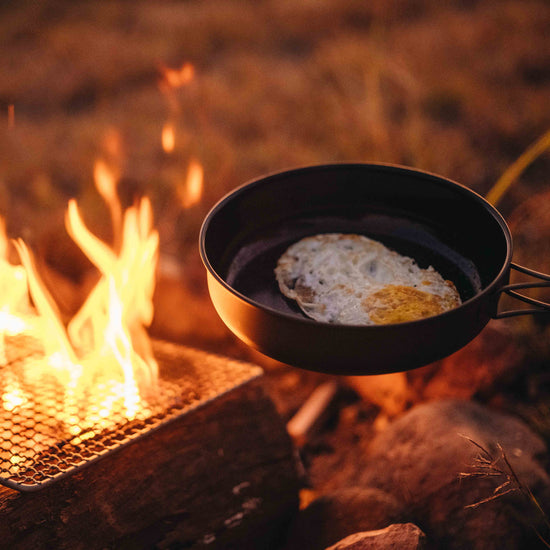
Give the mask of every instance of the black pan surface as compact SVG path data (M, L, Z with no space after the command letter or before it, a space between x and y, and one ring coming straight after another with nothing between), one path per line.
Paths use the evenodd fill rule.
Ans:
M474 263L451 248L427 227L411 219L379 213L368 213L363 211L359 217L329 216L313 216L289 220L282 226L278 224L272 227L265 227L256 235L259 239L242 246L227 268L225 280L236 291L258 303L289 315L307 318L293 300L288 300L281 294L273 274L278 259L292 243L306 236L329 232L363 234L382 242L391 249L415 259L420 267L426 268L431 265L446 278L454 282L461 296L462 301L468 300L482 290L480 275Z
M511 256L511 240L508 228L501 215L481 197L465 187L441 177L403 167L374 164L338 164L302 168L272 175L247 184L222 199L212 210L203 224L200 241L201 254L207 270L209 288L214 305L229 328L248 344L276 359L301 367L330 373L370 374L415 368L453 352L473 338L496 312L499 289L507 281ZM274 274L277 260L289 245L306 236L328 232L357 233L376 239L400 253L414 258L421 267L432 266L457 286L463 302L459 308L432 318L393 325L362 327L320 323L307 318L293 301L286 299L279 290Z

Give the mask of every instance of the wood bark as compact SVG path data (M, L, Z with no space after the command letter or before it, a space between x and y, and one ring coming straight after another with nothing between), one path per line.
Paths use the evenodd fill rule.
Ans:
M297 508L299 479L291 441L273 404L263 391L260 379L241 386L112 453L74 474L32 493L21 493L5 487L0 487L0 541L3 548L20 549L129 549L154 548L263 549L276 548L288 520Z

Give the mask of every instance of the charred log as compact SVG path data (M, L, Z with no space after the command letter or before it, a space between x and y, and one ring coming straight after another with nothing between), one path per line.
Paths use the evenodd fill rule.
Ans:
M0 488L0 537L3 547L40 549L143 548L275 548L288 519L297 507L299 483L292 445L285 428L271 401L256 380L240 387L175 420L75 473L32 493L21 493L5 487Z

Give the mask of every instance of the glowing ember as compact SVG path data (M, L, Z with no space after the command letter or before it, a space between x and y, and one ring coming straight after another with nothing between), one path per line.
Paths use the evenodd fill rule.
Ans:
M177 190L180 201L183 208L189 208L197 203L201 200L203 187L203 176L204 174L202 165L198 162L192 159L189 166L186 179L183 185L180 185Z
M11 411L25 403L25 396L20 384L13 373L10 372L4 380L4 393L2 396L2 406L7 411Z

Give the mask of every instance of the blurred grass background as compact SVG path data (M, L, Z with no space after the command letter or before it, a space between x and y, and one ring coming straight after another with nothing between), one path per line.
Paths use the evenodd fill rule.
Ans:
M77 197L92 229L105 233L105 210L93 186L93 161L115 155L121 176L120 191L128 199L142 191L151 196L161 233L161 250L195 266L198 231L207 210L229 190L265 173L307 164L340 161L367 161L399 163L441 174L485 194L514 159L550 127L550 3L546 0L342 0L207 0L113 0L108 2L43 0L0 3L0 214L6 216L10 235L37 242L48 233L49 256L69 256L62 235L63 212L69 197ZM546 154L528 168L500 205L504 215L546 186L550 159ZM204 166L204 194L201 203L184 211L178 204L177 193L192 158ZM189 62L196 69L193 81L173 91L170 102L160 87L163 68L178 68ZM172 119L176 130L175 152L164 154L160 138L163 124Z

